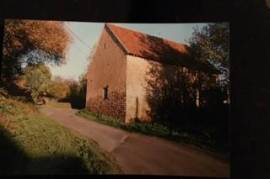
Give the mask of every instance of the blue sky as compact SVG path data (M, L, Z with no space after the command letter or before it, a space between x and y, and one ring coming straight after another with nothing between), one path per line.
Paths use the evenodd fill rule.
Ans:
M96 23L74 22L65 22L65 25L68 31L72 35L73 39L69 49L68 48L66 63L60 66L55 66L49 65L52 72L53 76L60 76L63 78L78 80L79 76L85 72L89 63L88 57L95 44L96 44L104 27L104 23ZM117 23L113 24L129 28L135 30L145 33L164 38L174 41L182 43L187 43L187 40L191 37L194 27L198 26L200 28L206 25L206 23L202 23L168 24L147 24Z

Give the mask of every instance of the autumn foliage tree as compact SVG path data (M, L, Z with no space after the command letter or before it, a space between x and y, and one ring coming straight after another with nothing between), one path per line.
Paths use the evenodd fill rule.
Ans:
M2 74L2 80L8 80L12 79L22 72L21 62L19 60L21 56L26 54L34 50L39 50L44 52L50 55L50 58L47 58L49 63L50 62L60 65L65 62L65 57L69 43L71 39L64 27L63 22L49 21L22 20L21 20L9 19L5 21L4 37L3 42L3 61L2 65L3 69Z
M68 83L63 79L59 77L54 78L56 79L51 80L48 86L48 91L47 89L48 96L52 97L58 100L62 99L68 96L70 92L70 88Z

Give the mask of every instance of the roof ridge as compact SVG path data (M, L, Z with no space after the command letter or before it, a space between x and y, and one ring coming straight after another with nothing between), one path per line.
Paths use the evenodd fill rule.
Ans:
M138 33L152 37L164 40L165 41L175 43L179 45L188 46L188 45L183 43L177 42L172 40L157 36L142 32L143 31L140 31L129 28L113 24L114 23L105 23L105 25L111 29L109 26L113 26L117 28L119 28L133 32ZM117 36L116 34L115 36Z

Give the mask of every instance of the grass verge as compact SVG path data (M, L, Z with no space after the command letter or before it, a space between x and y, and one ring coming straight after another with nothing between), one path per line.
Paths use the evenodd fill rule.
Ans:
M0 156L3 162L0 165L0 174L84 174L112 174L121 173L121 171L112 158L107 154L101 150L95 142L86 139L76 134L71 133L69 130L63 127L46 116L40 114L34 105L25 103L6 97L0 96L0 145L1 151Z
M83 109L79 111L78 110L77 115L78 115L88 119L96 121L100 123L114 127L119 128L132 132L137 132L149 135L157 136L161 137L165 137L168 135L169 131L167 127L157 123L143 123L139 122L128 124L126 124L121 120L108 116L101 114L99 115L93 112L91 112L85 109Z

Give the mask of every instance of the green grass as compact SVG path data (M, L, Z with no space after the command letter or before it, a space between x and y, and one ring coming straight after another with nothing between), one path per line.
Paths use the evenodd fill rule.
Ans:
M142 133L142 134L160 137L176 142L180 143L191 144L204 149L208 151L214 152L219 156L225 159L229 159L229 152L225 151L223 146L219 146L215 144L211 138L206 135L202 136L203 135L196 135L178 128L179 129L175 128L174 129L171 134L170 131L169 127L162 124L156 122L150 123L134 122L129 124L125 124L123 120L118 119L101 114L98 115L98 114L90 111L86 109L79 110L76 114L87 119L96 121L97 122L107 125L125 130L132 132Z
M31 104L26 104L10 98L0 97L0 146L2 150L0 154L1 160L6 162L0 164L0 173L3 174L79 174L83 173L88 174L110 174L121 173L120 169L112 158L108 154L101 150L95 142L88 140L77 134L76 135L52 120L50 118L39 113L37 109Z
M81 116L88 119L96 121L100 123L118 128L119 128L132 132L137 132L149 135L164 137L168 136L169 132L169 129L165 126L158 123L146 123L138 122L129 124L125 124L122 120L118 119L108 116L102 114L98 115L96 113L88 111L89 110L83 109L79 111L78 111L77 115Z

